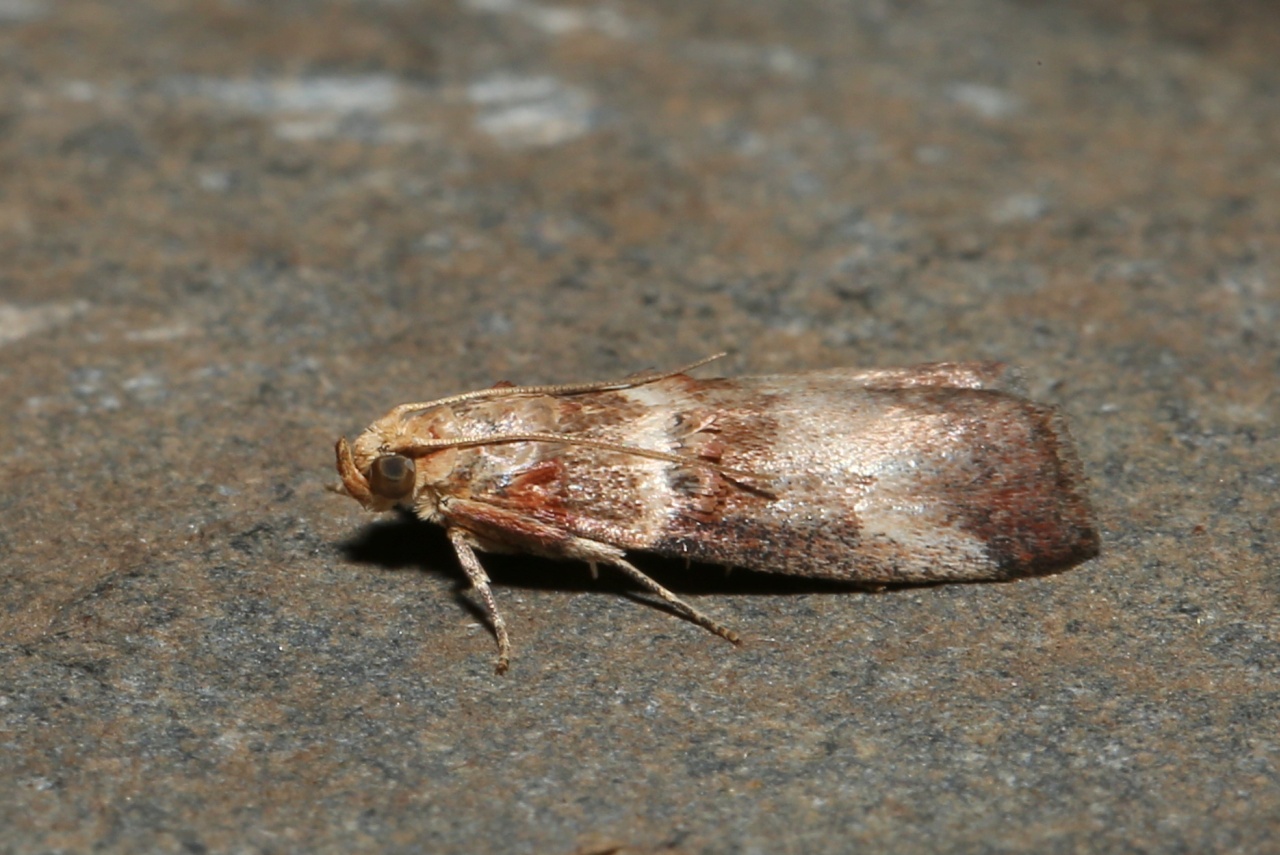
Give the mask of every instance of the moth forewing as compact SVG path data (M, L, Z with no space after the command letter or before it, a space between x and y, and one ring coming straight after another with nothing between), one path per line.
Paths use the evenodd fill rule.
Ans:
M631 550L771 572L871 583L1001 579L1061 568L1097 554L1098 540L1076 453L1057 412L1012 393L1016 377L1000 363L938 363L897 369L819 371L794 375L696 380L679 371L642 375L627 381L562 386L502 387L396 408L368 428L350 448L340 439L336 456L346 492L370 510L386 510L398 504L444 526L496 629L501 671L510 657L506 630L475 551L516 551L614 566L695 622L733 641L737 636L644 575L623 557Z

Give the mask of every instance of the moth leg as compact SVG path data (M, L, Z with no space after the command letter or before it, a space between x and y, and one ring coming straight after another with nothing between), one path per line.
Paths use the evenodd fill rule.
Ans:
M592 564L602 564L616 567L642 587L662 600L676 613L715 634L737 645L741 640L736 633L689 605L624 559L622 550L613 545L580 537L510 511L470 500L451 499L442 504L445 516L452 523L449 532L469 577L485 599L499 639L500 655L506 650L505 633L488 589L487 578L471 550L474 545L489 550L499 547L506 551L517 549L557 559L575 559Z
M449 527L447 533L462 566L473 588L480 597L495 634L498 647L498 657L495 670L497 674L505 674L509 665L511 646L505 622L499 611L490 586L490 581L470 542L469 534L464 529Z
M742 642L737 633L686 603L656 581L622 558L610 557L608 563L624 572L627 576L647 590L660 598L679 614L692 622L725 639L736 645Z

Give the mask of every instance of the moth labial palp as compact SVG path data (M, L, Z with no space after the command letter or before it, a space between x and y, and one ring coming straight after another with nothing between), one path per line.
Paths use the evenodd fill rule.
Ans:
M351 442L337 440L337 467L343 491L374 512L401 507L444 527L470 582L482 600L497 639L499 673L510 661L509 635L476 552L521 552L615 567L687 619L736 643L736 633L689 605L625 560L628 551L799 576L872 584L997 580L1058 570L1097 555L1099 541L1078 458L1060 415L1016 393L1012 372L999 362L938 363L902 368L865 370L835 369L761 377L695 379L684 373L707 360L683 368L600 383L533 386L501 385L428 402L399 405Z

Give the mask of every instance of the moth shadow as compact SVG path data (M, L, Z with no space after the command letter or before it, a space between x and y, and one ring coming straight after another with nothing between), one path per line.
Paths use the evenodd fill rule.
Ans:
M757 595L796 595L816 593L880 592L885 586L783 575L700 563L687 564L680 560L633 552L627 559L660 584L678 594ZM446 575L457 580L459 594L470 587L452 547L441 528L405 514L397 518L377 521L366 526L360 534L340 545L345 557L356 563L371 565L390 571L415 570ZM598 578L594 578L587 563L567 560L561 561L521 554L480 553L479 557L495 588L613 593L653 603L641 588L615 569L600 565Z

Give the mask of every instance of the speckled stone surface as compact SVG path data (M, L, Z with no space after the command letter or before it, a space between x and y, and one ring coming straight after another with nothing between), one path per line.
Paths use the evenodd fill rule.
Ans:
M0 852L841 852L1263 851L1280 833L1280 64L1280 32L1271 3L789 2L221 2L1 0L0 14ZM333 493L332 445L394 404L493 384L597 379L683 363L723 348L726 374L991 357L1022 365L1034 396L1063 407L1083 453L1103 531L1103 555L1064 574L1009 583L860 593L798 581L644 561L642 567L745 635L741 650L641 601L612 574L516 556L486 558L517 647L510 674L493 675L494 646L440 532L405 520L375 519Z

